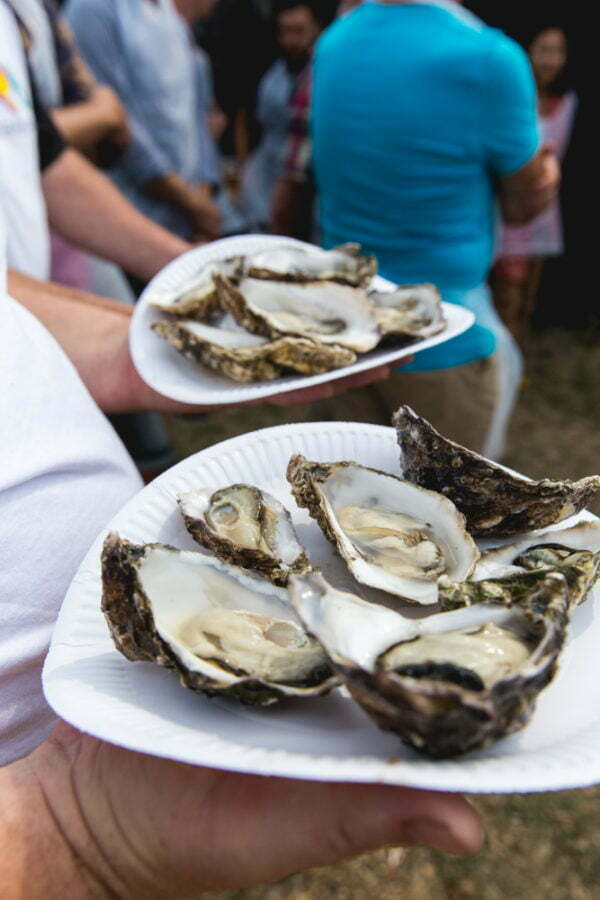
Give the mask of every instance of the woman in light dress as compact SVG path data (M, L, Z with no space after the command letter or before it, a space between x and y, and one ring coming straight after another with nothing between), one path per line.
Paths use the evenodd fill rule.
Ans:
M560 206L558 198L552 205L528 224L520 226L503 226L499 255L492 272L491 281L496 308L516 340L523 346L525 342L536 303L538 289L545 259L562 255L564 248ZM568 54L567 38L563 28L553 26L538 29L527 47L537 84L540 133L542 142L552 148L561 161L568 148L577 107L577 98L574 92L566 89L563 78Z

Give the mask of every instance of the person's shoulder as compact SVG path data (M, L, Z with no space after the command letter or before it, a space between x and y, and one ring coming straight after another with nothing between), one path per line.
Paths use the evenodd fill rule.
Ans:
M520 71L524 68L529 70L530 64L526 51L514 40L498 29L486 26L482 33L482 51L485 56L486 63L489 67L490 77L497 77L515 70Z
M345 41L347 37L352 37L355 32L360 33L365 16L368 16L370 4L363 4L336 18L323 32L319 38L316 47L317 50L333 48L339 43Z

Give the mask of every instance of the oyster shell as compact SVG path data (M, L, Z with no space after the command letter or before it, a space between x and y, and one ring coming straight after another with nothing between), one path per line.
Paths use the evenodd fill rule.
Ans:
M175 671L184 686L209 695L230 695L249 705L268 705L285 696L313 696L327 692L335 683L326 655L317 642L308 636L287 600L286 592L257 575L252 575L204 554L179 550L160 544L135 545L111 532L106 538L102 554L103 608L115 645L131 661L152 661Z
M541 565L552 563L559 564L561 560L575 552L581 551L593 554L600 552L600 521L584 521L565 529L556 529L542 533L528 534L517 541L487 550L482 553L470 579L476 581L510 574L513 569L521 570L534 567L536 558Z
M178 496L178 503L187 528L193 538L220 558L231 563L259 571L276 584L286 585L290 573L302 574L311 568L305 550L299 542L289 513L279 501L267 493L251 485L237 484L218 490L201 489Z
M476 537L507 537L545 527L561 521L582 510L600 488L600 476L590 476L574 482L550 480L532 481L510 474L505 469L445 438L408 406L402 406L393 417L401 450L401 463L404 477L428 489L439 491L451 499L466 517L468 530Z
M431 604L437 602L437 581L445 573L456 582L469 576L480 554L464 527L464 519L451 502L441 495L420 488L395 476L350 462L328 463L312 462L299 455L293 455L288 465L287 477L298 505L305 507L318 522L326 537L333 542L358 581L420 604Z
M317 344L307 339L287 336L271 341L238 328L234 330L186 320L170 321L165 320L151 323L152 330L167 341L184 356L236 381L245 382L272 380L289 371L299 372L303 374L318 374L356 362L356 354L346 348L329 345Z
M289 586L290 597L308 632L319 639L353 697L382 729L397 732L405 742L418 751L435 758L449 757L482 747L523 727L533 713L537 696L554 676L568 621L568 591L564 578L558 573L545 573L530 592L514 600L511 606L489 602L412 621L389 609L369 603L331 587L317 572L305 576L291 576Z
M282 369L271 361L269 352L270 346L267 340L245 332L228 330L193 321L168 321L162 320L151 323L150 328L188 359L203 365L238 382L247 382L273 380L282 374Z
M444 579L440 580L440 601L445 608L468 605L490 598L499 600L511 598L523 590L523 586L534 582L536 575L550 570L560 572L567 581L572 609L585 601L600 575L600 523L592 521L580 523L570 528L529 535L514 543L483 552L471 576L471 583L451 584Z
M528 562L527 567L513 567L513 571L491 578L452 584L446 577L439 580L439 600L443 609L448 610L492 601L509 605L544 581L548 574L560 574L567 583L570 612L585 600L598 579L600 572L600 553L594 554L586 551L568 552L557 559L554 550L550 549L550 555L544 557L543 564L535 554Z
M330 282L299 284L247 278L235 284L230 280L217 275L215 279L221 306L232 314L237 323L251 332L273 339L287 334L308 338L323 344L338 345L357 352L367 352L378 344L381 334L374 317L374 308L365 291L360 288Z
M360 244L348 243L327 251L315 246L308 248L293 245L274 247L246 257L244 261L244 275L254 278L295 281L302 282L321 280L334 281L355 286L363 286L369 283L377 272L377 262L375 256L362 256Z
M390 336L422 339L435 335L444 329L447 323L444 315L439 292L433 284L402 285L394 290L385 292L369 291L368 295L375 305L375 317L380 326L384 336Z
M220 307L213 276L218 267L212 265L204 268L182 284L172 289L151 289L147 296L147 302L152 306L164 312L174 315L201 321L208 321L219 312ZM232 267L226 267L224 271L233 272Z

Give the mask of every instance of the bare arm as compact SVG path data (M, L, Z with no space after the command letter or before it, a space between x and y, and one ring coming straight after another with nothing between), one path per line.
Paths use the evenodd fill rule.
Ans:
M64 238L82 248L114 262L143 280L149 279L175 257L190 248L189 244L154 223L135 209L109 180L75 150L67 149L43 172L42 183L50 225Z
M482 840L481 826L474 810L461 796L379 785L321 783L254 776L192 766L135 753L98 741L61 723L50 738L30 756L0 770L0 876L5 900L87 900L119 897L123 900L191 897L203 891L249 887L277 880L291 873L328 864L389 844L425 845L462 856L476 852Z
M560 179L560 169L559 164L551 148L543 147L533 159L518 171L499 180L499 200L504 221L508 224L525 224L547 208L553 201L557 195Z
M120 148L125 149L128 138L127 116L117 96L111 88L101 85L95 85L88 100L56 108L50 111L51 118L67 142L77 150L88 153L93 151L101 139L110 138L115 140Z

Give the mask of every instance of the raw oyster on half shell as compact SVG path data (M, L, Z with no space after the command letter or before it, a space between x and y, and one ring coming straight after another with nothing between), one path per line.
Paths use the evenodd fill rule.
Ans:
M217 490L201 489L180 495L178 501L186 526L193 538L220 558L234 564L259 571L276 584L285 585L291 573L301 574L311 569L306 552L299 542L289 513L277 499L254 486L243 484L236 484Z
M401 406L393 418L401 451L401 466L404 477L425 488L440 492L452 500L465 516L470 533L478 537L506 537L547 527L563 520L582 510L600 488L600 476L589 476L574 482L550 480L531 481L507 472L504 468L445 438L408 406Z
M210 321L220 310L219 302L213 275L218 271L232 275L238 269L238 264L224 262L219 264L207 265L200 271L175 288L169 289L150 289L147 295L147 301L151 306L169 314L199 321Z
M539 692L549 683L555 672L568 621L568 590L563 576L556 573L545 573L529 592L514 600L511 606L489 602L416 620L407 619L394 611L333 588L318 573L289 578L290 597L308 632L320 641L353 697L382 729L394 731L415 750L436 758L450 757L482 747L523 727L532 715Z
M357 352L367 352L378 344L381 334L374 316L374 307L363 289L330 282L293 283L247 278L236 283L221 276L215 276L221 306L233 315L237 323L251 332L273 339L286 335L297 335L324 344L341 346Z
M316 246L306 247L291 245L274 247L246 256L244 260L244 275L254 278L307 282L321 280L334 281L355 286L366 286L377 272L377 262L375 257L362 255L360 244L348 243L327 251Z
M318 374L356 362L356 354L345 348L332 345L324 345L302 338L287 336L272 340L250 333L239 328L231 329L213 326L198 322L182 320L164 321L151 323L151 329L184 356L238 382L248 382L272 380L291 371L306 374Z
M444 315L439 292L433 284L418 284L416 285L402 285L391 291L369 291L368 295L375 305L375 317L381 328L383 336L391 336L402 338L422 339L433 336L443 330L447 323Z
M175 671L184 686L209 695L230 695L247 704L264 706L284 697L314 696L325 693L336 684L326 655L316 640L308 636L288 601L286 591L257 575L253 575L204 554L178 550L162 544L135 545L111 532L106 538L102 554L103 608L115 645L131 661L151 661Z
M437 603L438 579L445 574L455 582L469 577L479 556L475 543L465 530L463 517L449 500L442 495L426 490L387 473L365 467L353 462L324 463L308 461L298 453L290 459L287 474L296 502L309 510L311 516L317 520L325 536L334 543L354 576L359 582L387 591L409 601L424 604Z

